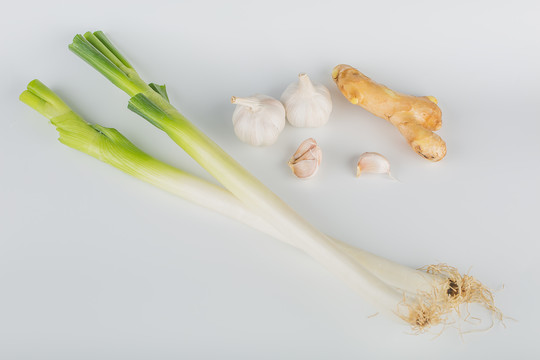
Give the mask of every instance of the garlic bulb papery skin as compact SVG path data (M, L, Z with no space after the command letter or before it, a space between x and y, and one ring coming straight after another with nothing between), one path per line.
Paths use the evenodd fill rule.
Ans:
M252 96L242 98L232 96L231 102L237 105L234 111L232 118L235 133L240 140L246 143L256 146L264 146L274 144L285 125L285 110L283 104L279 101L269 96L257 94Z
M329 91L324 85L312 83L307 74L302 73L298 75L299 81L288 86L281 96L281 100L285 106L287 119L290 124L296 127L320 127L328 122L332 108L332 101Z
M395 180L390 171L390 164L388 160L382 155L376 152L364 152L359 158L357 165L357 171L356 176L359 177L363 173L387 174L391 178Z
M316 142L313 138L309 138L301 143L299 147L289 161L288 164L295 176L302 179L307 179L313 177L317 172L322 160L322 151Z

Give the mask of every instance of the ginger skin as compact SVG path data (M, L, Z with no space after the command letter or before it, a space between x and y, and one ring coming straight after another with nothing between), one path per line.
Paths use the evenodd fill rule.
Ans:
M353 67L343 64L335 67L332 72L333 79L342 93L351 103L362 107L377 116L387 120L395 126L405 138L414 151L425 158L432 161L440 161L446 154L446 144L434 131L440 129L442 122L442 114L435 98L430 96L424 96L420 97L401 94L373 81Z

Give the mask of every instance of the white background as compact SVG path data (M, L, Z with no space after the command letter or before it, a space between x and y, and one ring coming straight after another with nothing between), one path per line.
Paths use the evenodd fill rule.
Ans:
M0 14L0 95L2 110L0 141L0 359L476 359L531 359L538 355L539 240L540 118L538 111L540 8L538 1L360 1L168 2L58 1L11 1ZM461 336L451 327L442 334L409 335L407 328L379 316L368 318L375 309L307 256L249 228L156 189L55 141L57 133L45 118L16 100L29 81L38 77L89 121L118 129L140 147L160 159L209 179L202 169L162 133L125 109L128 97L66 49L75 33L101 29L106 32L147 80L167 84L172 102L222 147L299 212L326 233L412 267L444 261L472 274L496 291L496 304L513 319L486 332ZM431 163L416 155L390 124L347 102L332 84L330 70L339 63L350 63L375 80L403 93L437 96L443 112L443 126L439 133L448 143L448 155L439 163ZM253 148L238 141L232 130L230 97L262 93L277 97L301 71L330 88L335 108L328 126L314 130L286 127L276 144L268 148ZM323 163L317 178L303 182L294 178L285 164L300 142L314 136L324 151ZM376 176L354 177L356 158L364 151L377 151L387 156L400 183Z

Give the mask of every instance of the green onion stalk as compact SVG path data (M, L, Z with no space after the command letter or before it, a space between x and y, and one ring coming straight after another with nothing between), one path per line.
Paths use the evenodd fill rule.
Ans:
M101 31L75 36L70 49L130 96L129 108L163 131L221 183L227 190L174 168L151 157L137 148L116 130L88 124L70 109L51 91L37 81L32 81L20 99L50 119L60 134L60 142L84 152L116 167L125 172L192 201L214 209L242 221L303 250L347 282L374 304L406 321L414 328L421 330L441 322L450 310L447 297L448 286L454 286L448 272L434 270L429 273L413 270L360 250L330 238L313 227L234 160L183 116L170 104L165 87L143 81L127 60L111 43Z

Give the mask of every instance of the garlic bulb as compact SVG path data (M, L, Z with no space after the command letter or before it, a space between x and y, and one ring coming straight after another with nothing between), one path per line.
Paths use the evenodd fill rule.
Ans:
M271 97L265 95L257 94L250 97L241 98L232 96L231 102L237 105L232 117L235 133L240 140L255 146L270 145L274 143L285 126L285 110L281 102Z
M292 126L299 127L318 127L326 124L329 119L330 114L332 110L332 103L330 94L328 90L324 85L312 83L307 74L300 73L298 82L289 85L281 96L281 100L285 106L287 119Z
M388 160L382 155L378 153L374 152L364 152L359 158L357 165L357 171L356 176L359 177L363 172L367 173L386 174L391 178L395 180L390 171L390 164Z
M294 175L298 177L298 178L307 179L315 175L320 165L322 158L322 151L314 139L310 138L302 142L294 154L289 161L288 164Z

